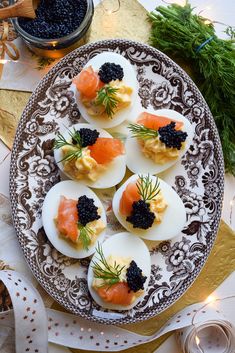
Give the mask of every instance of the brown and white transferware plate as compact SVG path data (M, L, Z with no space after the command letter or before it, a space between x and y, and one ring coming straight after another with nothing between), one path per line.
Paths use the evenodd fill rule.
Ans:
M16 134L12 155L10 175L10 191L14 224L19 242L27 262L39 282L52 297L68 310L90 320L103 323L116 324L132 323L145 320L158 314L175 302L189 287L197 277L210 252L216 237L221 214L224 180L224 169L221 145L212 115L198 89L184 71L164 54L149 46L127 40L108 40L86 45L74 51L61 60L42 80L32 95L22 115ZM166 108L176 110L189 119L195 130L193 142L184 157L173 167L160 176L166 181L171 184L184 203L187 214L187 221L182 232L172 240L159 243L151 243L150 248L152 268L148 291L142 301L129 311L113 312L102 308L93 301L88 291L86 276L90 259L76 260L65 257L50 245L42 226L41 215L42 204L46 194L54 184L60 180L59 171L54 161L52 146L56 131L80 122L80 115L71 86L71 79L79 73L90 58L103 51L113 51L121 54L128 59L135 69L139 85L139 98L143 107L156 110ZM108 228L109 235L122 230L110 209L114 188L98 191L107 212Z

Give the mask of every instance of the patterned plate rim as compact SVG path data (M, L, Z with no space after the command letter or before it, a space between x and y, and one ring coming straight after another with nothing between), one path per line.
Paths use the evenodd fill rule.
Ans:
M52 298L69 311L92 321L107 324L126 324L140 322L152 318L168 308L176 302L189 288L194 282L203 268L214 244L218 230L221 217L224 188L224 168L222 148L218 132L212 115L202 95L197 87L185 71L176 63L166 55L158 50L146 44L130 40L122 39L108 39L90 43L78 48L61 59L44 77L39 83L30 97L28 102L23 112L17 128L11 155L10 171L9 188L13 222L17 237L26 261L35 277ZM220 187L220 193L218 197L219 205L215 221L213 225L213 241L208 246L199 266L194 270L193 275L187 278L185 285L180 288L176 294L172 295L171 300L165 300L160 311L156 306L155 310L149 310L136 318L126 317L119 319L109 319L88 315L78 310L74 310L74 307L65 304L58 295L50 290L45 279L38 276L34 267L30 265L30 260L27 254L27 250L24 244L24 236L19 224L19 219L17 213L17 199L15 178L16 174L15 164L17 160L17 154L24 124L28 120L27 118L34 108L30 105L36 102L38 94L44 89L44 84L48 78L52 78L57 71L62 68L68 58L74 58L87 51L104 47L107 48L112 45L118 46L124 44L146 50L152 55L160 55L172 66L176 69L180 76L187 80L193 89L195 90L195 94L202 104L207 114L208 121L212 128L211 133L215 142L214 150L215 154L215 158L218 162L218 176L221 180Z

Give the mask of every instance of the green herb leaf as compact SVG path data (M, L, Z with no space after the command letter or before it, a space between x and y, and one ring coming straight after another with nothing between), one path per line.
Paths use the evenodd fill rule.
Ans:
M79 239L81 239L83 247L86 250L88 250L88 248L91 243L91 238L94 233L92 229L88 226L87 225L85 226L81 225L78 221L78 228L80 233L79 235Z
M228 40L220 39L216 35L213 23L209 23L201 16L193 13L193 9L187 0L185 6L180 6L176 4L172 4L166 7L160 6L154 11L149 14L149 19L152 25L150 40L151 45L164 52L183 67L189 74L197 85L205 99L211 111L218 129L222 145L226 171L232 173L235 177L235 125L234 121L235 113L235 65L234 28L230 27L225 31L230 37ZM209 38L213 38L212 40L200 48L201 44L206 42Z
M106 113L111 119L114 114L114 111L117 106L119 101L116 94L118 90L118 88L111 87L108 83L107 85L104 85L97 93L97 97L95 103L98 105L103 105Z
M97 278L101 279L104 281L104 285L108 285L111 286L116 283L120 282L120 276L125 266L121 266L115 263L114 262L114 266L112 266L108 264L104 255L103 252L101 245L98 242L98 246L96 249L97 252L99 257L96 259L99 261L92 261L92 265L94 274L94 277Z
M130 124L129 123L128 128L131 132L133 138L134 137L139 138L144 140L148 139L155 138L158 136L158 131L150 128L148 128L142 125L138 124Z
M147 202L152 200L153 199L158 195L160 191L160 186L159 188L160 183L158 179L158 177L156 177L156 181L154 184L149 174L147 176L139 175L139 178L136 185L143 201Z
M71 132L69 129L69 134L71 138L71 142L67 141L64 137L60 132L57 135L57 137L54 142L54 149L59 149L65 146L70 146L74 149L68 153L64 156L65 157L58 162L66 161L70 161L74 159L78 159L82 157L82 153L81 138L79 132L74 129ZM76 143L72 143L73 140Z

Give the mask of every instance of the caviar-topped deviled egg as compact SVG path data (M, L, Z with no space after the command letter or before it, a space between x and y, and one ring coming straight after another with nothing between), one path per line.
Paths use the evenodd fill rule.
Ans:
M114 138L107 132L92 125L83 123L85 124L77 124L61 133L58 133L55 138L54 149L54 153L55 159L61 171L73 180L78 181L94 188L106 188L111 187L119 183L124 177L126 169L126 164L125 147L121 140Z
M145 239L156 241L160 241L172 238L180 233L184 226L186 221L186 213L184 205L177 193L172 188L172 187L158 177L147 174L135 174L128 179L116 192L113 199L113 211L118 220L128 231Z
M135 72L129 61L119 54L111 52L104 52L91 58L83 69L73 80L76 87L76 93L78 107L84 119L98 127L105 128L110 128L118 125L133 114L133 110L137 99L138 85Z
M106 214L101 202L94 192L84 185L73 181L63 181L51 187L45 198L42 209L42 218L43 226L48 238L54 247L63 254L69 257L76 258L84 258L94 253L98 240L101 244L105 236L106 223Z
M94 300L102 307L115 310L127 310L132 308L142 299L146 292L150 276L151 268L150 254L147 247L142 240L126 232L124 232L112 236L101 245L98 245L89 267L88 274L88 288Z
M157 174L173 166L185 153L191 144L193 137L193 129L191 123L181 114L173 110L165 109L154 111L155 112L145 111L140 114L136 122L131 124L128 126L130 133L127 139L126 143L127 165L130 170L135 173L146 173Z

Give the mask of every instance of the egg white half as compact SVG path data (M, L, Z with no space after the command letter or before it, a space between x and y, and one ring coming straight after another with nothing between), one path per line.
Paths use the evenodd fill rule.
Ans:
M151 269L151 261L149 251L147 247L144 242L140 239L127 232L122 232L112 236L102 244L102 248L105 258L107 258L111 255L126 258L130 258L135 261L138 267L142 269L143 275L147 277L147 278L144 284L144 291L143 295L136 299L131 305L127 306L117 305L103 301L94 289L93 290L92 284L94 276L92 265L92 261L97 261L100 257L95 253L90 264L88 271L88 287L91 294L94 300L101 306L105 308L116 310L128 310L132 308L140 301L146 293L150 277Z
M43 226L49 240L55 248L63 254L69 257L76 258L84 258L89 256L93 254L98 241L102 243L105 235L106 229L101 232L96 241L88 250L82 249L77 249L73 246L71 242L67 240L60 236L54 221L57 216L61 196L64 196L69 199L77 200L81 196L85 195L88 197L93 199L95 206L101 209L101 219L105 225L107 225L106 216L105 210L101 202L94 192L84 185L69 180L60 182L55 185L50 189L45 198L42 209L42 220Z
M137 181L139 176L136 174L130 177L116 192L114 196L112 205L114 213L120 223L130 232L144 239L156 241L160 241L173 238L179 234L183 228L186 222L186 213L184 205L182 201L178 195L169 184L158 178L160 185L160 189L166 202L168 206L164 212L162 222L159 224L155 224L150 228L146 230L142 229L134 228L132 224L126 221L126 216L120 215L119 208L120 200L124 191L129 183ZM155 185L156 180L156 176L150 176Z
M128 116L132 116L135 109L135 103L137 99L138 95L138 83L134 69L130 62L121 55L113 52L104 52L97 55L90 60L88 62L85 66L85 68L91 66L95 71L99 71L100 68L104 63L109 62L121 65L123 69L124 73L123 81L125 85L130 87L134 90L131 95L131 104L127 107L115 113L112 119L99 117L94 117L87 113L87 111L81 100L80 94L77 90L74 85L73 89L76 93L76 98L79 109L84 119L98 127L105 128L110 128L121 124L124 120L128 119Z
M93 181L86 179L79 179L81 180L72 179L75 181L89 186L93 188L108 188L113 186L119 183L123 178L125 174L126 170L126 154L115 157L112 162L108 165L106 170L102 172L97 180L93 182ZM69 140L71 138L69 134L69 130L73 132L73 127L75 130L79 130L82 128L88 128L92 130L96 130L100 133L99 137L105 137L112 138L112 136L106 131L89 124L85 123L76 124L69 128L61 132L65 139ZM55 149L54 152L55 161L60 169L68 178L73 179L70 175L64 171L63 163L59 161L61 161L63 157L61 149Z
M142 148L139 143L138 140L130 135L128 137L125 144L126 148L127 162L127 167L134 173L145 173L156 174L160 173L174 165L186 152L191 144L194 134L193 128L191 124L188 119L187 119L181 114L173 110L165 109L155 111L151 110L145 111L152 114L164 116L171 118L176 121L181 121L184 123L183 130L185 133L186 131L188 135L185 143L185 147L179 151L179 156L174 160L172 160L162 165L161 164L157 164L151 159L146 157L142 151Z

